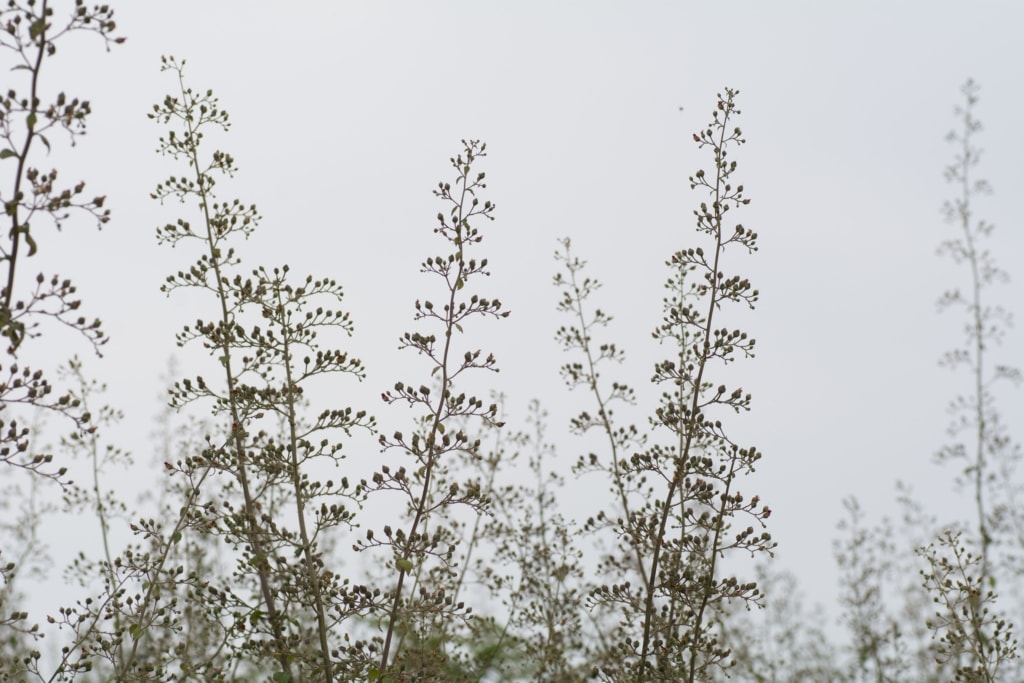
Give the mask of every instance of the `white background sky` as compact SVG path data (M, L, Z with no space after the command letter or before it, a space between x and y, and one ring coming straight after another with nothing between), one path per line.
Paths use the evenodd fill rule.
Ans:
M465 137L488 142L489 197L499 206L479 252L491 260L493 276L482 292L502 299L513 317L472 330L503 368L493 384L507 393L514 419L534 396L552 413L551 432L567 465L584 447L567 436L567 420L585 397L566 394L556 371L565 359L552 337L561 320L551 282L557 238L568 235L604 286L598 302L616 318L610 335L629 356L620 376L638 388L647 414L656 395L646 383L659 352L649 333L659 320L665 259L675 250L700 244L690 212L702 198L688 190L687 176L710 163L690 139L706 122L723 86L737 88L747 144L734 155L750 203L739 219L760 235L760 253L731 262L763 292L757 313L735 318L758 339L758 358L737 365L735 377L754 394L753 412L736 421L735 432L765 452L757 482L746 487L771 504L781 566L797 569L812 600L832 604L837 584L831 546L844 495L857 494L873 516L893 511L893 483L906 479L948 519L967 515L966 504L946 502L951 476L930 463L944 439L945 405L963 384L935 364L942 351L960 341L960 318L936 314L935 301L944 289L966 282L965 274L934 254L939 241L956 234L941 218L940 205L951 193L941 174L955 151L943 141L967 76L981 83L982 173L996 189L976 209L997 226L991 246L1015 280L998 291L999 301L1021 316L1024 244L1019 193L1024 136L1020 124L1024 11L1017 2L248 2L116 2L122 45L106 55L95 39L68 43L44 74L47 86L89 99L95 111L89 133L72 153L53 155L67 181L85 178L91 191L107 194L114 219L100 234L84 223L38 238L41 253L27 270L58 270L76 279L90 312L102 317L112 340L91 371L112 385L112 400L127 412L122 439L146 463L159 383L178 328L203 314L188 297L166 299L157 291L164 276L189 264L188 254L156 245L154 228L182 214L147 198L157 182L181 169L154 154L160 130L145 115L177 83L158 69L162 53L187 59L190 85L215 89L235 126L218 144L234 155L242 172L220 194L256 203L266 220L242 253L251 265L289 263L294 272L332 276L345 286L357 333L347 346L369 366L367 386L343 400L369 408L390 432L407 416L380 403L379 392L423 366L396 350L399 333L409 328L414 300L438 291L417 265L442 248L431 232L439 205L430 193ZM1021 364L1024 340L1018 329L996 353L1003 361ZM1003 415L1019 428L1024 395L1004 391ZM566 504L592 496L596 480L570 481ZM378 450L368 443L359 458L376 459Z

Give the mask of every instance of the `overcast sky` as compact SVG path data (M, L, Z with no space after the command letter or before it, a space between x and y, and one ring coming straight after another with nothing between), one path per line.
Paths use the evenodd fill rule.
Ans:
M491 260L493 276L485 289L513 312L507 322L477 326L483 349L496 353L502 371L494 380L520 418L536 396L552 414L551 431L567 464L584 448L567 435L567 420L586 397L566 394L556 371L565 358L555 342L557 291L551 286L557 237L568 236L604 285L598 303L616 318L610 336L629 354L621 376L641 391L640 419L652 410L656 393L646 384L660 351L649 335L659 319L665 260L677 249L700 245L690 211L702 198L689 190L686 176L711 163L692 143L725 86L736 88L747 145L733 154L750 203L738 220L760 234L760 252L732 263L763 292L757 313L736 318L758 341L758 358L738 363L733 377L754 394L753 412L736 420L736 433L765 452L754 491L771 504L780 565L798 570L813 600L833 603L836 577L831 546L844 495L857 494L872 516L893 511L893 483L903 478L949 518L966 517L968 506L943 504L952 476L930 463L944 441L945 404L965 384L936 366L941 352L960 341L961 319L937 315L935 302L944 289L966 282L965 274L934 254L939 241L957 233L941 219L940 204L952 194L941 173L954 152L944 141L966 77L981 83L982 172L996 191L976 207L996 228L991 246L1015 279L997 295L1020 318L1024 275L1024 209L1012 200L1023 183L1021 4L1016 2L254 2L115 2L125 44L106 54L95 39L68 43L45 75L47 86L91 100L94 112L89 134L71 154L58 153L63 175L108 195L113 220L99 235L85 224L41 240L35 269L59 268L76 279L90 312L102 316L112 340L93 372L114 386L113 400L128 412L124 440L144 462L162 374L178 328L202 314L188 297L166 299L158 290L163 277L190 262L185 253L156 245L154 229L182 214L147 198L157 182L181 169L154 153L161 130L145 116L177 83L158 69L162 53L187 59L187 81L197 89L213 88L235 124L219 143L242 169L234 182L220 184L221 196L257 203L265 223L241 253L252 266L288 262L295 272L332 276L344 285L357 330L349 348L366 361L370 377L358 399L392 430L405 416L374 397L421 365L397 351L397 336L410 325L413 301L437 290L417 265L441 248L431 232L439 206L430 194L465 137L487 141L488 196L498 207L479 252ZM996 353L1004 361L1024 365L1024 338L1018 329ZM1024 399L1021 391L1002 393L1004 417L1020 429ZM592 489L597 482L570 482L569 492Z

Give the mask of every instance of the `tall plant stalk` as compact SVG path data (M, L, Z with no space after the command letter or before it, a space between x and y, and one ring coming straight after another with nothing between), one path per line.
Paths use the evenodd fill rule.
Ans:
M443 587L406 597L406 580L422 571L421 563L435 560L442 575L449 572L458 540L451 537L442 523L446 508L462 504L478 510L486 505L478 486L461 487L453 482L444 490L438 490L451 453L479 449L479 440L471 441L458 424L473 417L497 424L497 404L486 405L476 397L456 392L456 381L466 370L479 369L497 372L495 357L477 350L458 351L458 341L466 320L475 316L507 318L500 301L468 293L467 284L487 273L487 259L471 258L470 253L483 237L474 220L493 220L494 204L477 196L485 187L485 174L474 169L486 152L486 145L477 141L463 141L463 151L450 162L457 175L453 183L440 182L434 193L449 209L437 214L438 226L433 230L449 244L450 254L426 259L420 269L443 280L441 307L428 300L417 300L415 318L438 325L442 337L432 333L406 332L400 340L400 349L412 349L429 360L433 389L424 384L398 382L382 396L387 403L399 402L425 409L411 438L399 433L379 439L383 449L398 449L411 457L411 468L401 467L396 471L384 466L373 478L376 490L399 492L406 500L409 519L397 532L385 525L382 538L369 531L362 547L386 546L392 550L388 564L394 573L395 582L384 617L386 626L377 663L370 671L371 680L396 681L395 660L404 654L395 645L396 634L407 632L418 612L458 619L466 613L463 603L453 603ZM434 666L428 663L409 663L413 666ZM427 527L436 520L431 533Z
M276 681L300 680L311 675L328 682L336 679L331 632L337 623L365 608L360 597L349 594L326 564L322 530L350 525L354 513L343 504L348 500L360 504L362 494L344 478L323 480L314 478L325 466L338 467L344 455L337 435L350 435L354 429L373 429L373 418L350 408L327 408L312 419L304 417L306 387L318 378L346 374L363 378L363 364L342 350L323 347L318 335L333 329L352 334L350 316L338 309L343 289L333 280L307 277L293 285L288 266L254 269L249 277L233 274L240 261L229 239L250 234L260 220L255 208L237 201L219 203L213 195L214 174L232 175L235 169L232 155L214 150L208 163L201 161L198 150L208 128L227 129L229 119L210 92L198 94L184 85L183 64L169 57L163 67L179 76L180 96L166 98L152 116L164 123L178 122L183 130L171 132L160 141L165 154L186 160L193 177L172 177L157 187L154 198L195 198L202 224L196 232L185 219L163 227L159 239L174 244L189 238L203 242L205 252L191 268L168 278L164 289L197 288L211 292L217 300L218 316L214 322L198 322L179 333L180 344L199 338L213 352L223 371L222 391L200 377L179 381L172 392L172 403L178 407L199 399L213 399L215 413L226 418L224 446L208 449L206 466L231 475L241 494L241 511L214 514L206 526L225 534L241 553L236 574L255 577L260 606L250 605L229 586L222 592L225 610L231 602L248 612L249 626L239 625L240 635L252 627L269 629L270 643L243 640L242 646L260 648L277 662ZM301 560L294 573L288 567L290 556ZM288 504L294 505L293 515L286 514Z
M980 87L971 79L960 88L965 101L955 109L959 124L946 138L956 149L953 162L945 169L945 180L955 188L955 196L943 205L944 218L958 228L959 236L942 241L938 251L969 272L969 286L966 293L958 286L946 291L939 301L939 310L958 308L966 314L964 343L942 355L940 365L955 370L965 368L970 378L970 391L949 403L950 423L947 432L953 440L937 453L940 462L953 461L963 463L956 482L970 492L974 508L976 539L946 530L933 545L918 551L930 564L923 583L935 602L944 606L929 623L939 641L943 660L954 662L958 680L995 680L995 672L1017 656L1011 640L1012 623L994 618L995 585L999 576L994 555L998 544L1017 541L1014 525L1021 515L1011 505L998 503L1000 495L1011 502L1019 485L1011 479L1021 455L1001 420L993 388L1000 381L1021 382L1021 373L1015 366L992 364L991 351L1005 336L1012 322L1006 310L990 303L991 288L1010 279L985 244L995 226L975 216L977 197L992 192L988 181L977 178L976 169L982 156L975 139L983 127L974 114ZM969 544L977 548L976 552L967 551ZM958 435L970 434L962 441Z

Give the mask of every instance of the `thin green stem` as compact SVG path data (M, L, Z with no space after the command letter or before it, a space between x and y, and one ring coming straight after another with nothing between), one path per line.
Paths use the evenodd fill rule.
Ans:
M988 576L988 552L991 541L987 526L987 516L984 500L984 488L986 463L984 451L987 435L984 382L984 356L985 352L982 301L982 284L977 253L972 232L970 204L973 196L970 179L970 168L975 158L975 152L969 144L972 131L969 108L965 113L965 128L962 153L960 216L966 246L967 258L971 271L972 293L972 334L974 345L974 361L972 371L974 383L974 404L976 427L976 437L974 467L974 489L981 547L981 567L983 576Z
M624 523L628 525L633 514L628 497L619 449L609 411L606 397L602 394L598 381L596 363L591 346L590 329L593 323L587 322L583 305L585 294L577 281L576 274L579 268L575 267L570 254L568 240L563 243L565 250L565 259L572 289L572 311L579 325L580 337L579 341L587 362L586 377L588 386L598 405L598 414L602 429L608 439L612 462L612 478L619 504L622 511ZM645 591L649 588L648 578L640 543L630 542L638 574L641 577Z
M48 26L45 21L48 14L48 0L42 0L39 17L43 20L43 26L36 40L38 45L35 61L31 68L31 82L29 102L29 113L27 117L27 132L18 161L15 177L14 192L8 210L11 216L11 252L7 259L9 264L6 288L3 292L3 310L10 316L13 298L15 275L22 228L19 222L19 210L22 193L21 189L31 144L36 135L33 122L37 121L39 101L38 94L38 81L47 43L46 32ZM12 345L17 345L12 338Z
M245 432L237 399L236 377L232 365L232 356L229 332L234 324L229 310L228 295L221 267L222 257L210 210L210 197L208 191L208 180L201 168L198 156L198 145L199 135L190 111L183 117L187 133L189 159L195 174L195 184L203 214L210 259L216 280L216 290L220 307L221 325L225 333L219 345L226 379L228 404L231 419L230 436L235 456L237 477L242 490L249 541L255 557L261 596L266 607L275 641L275 657L285 673L291 676L291 665L287 654L288 648L281 624L281 618L270 582L269 571L269 557L264 544L263 533L257 520L256 506L250 487L244 438ZM184 85L184 77L179 69L179 83L183 99L186 103L191 97Z
M716 240L714 261L709 280L708 305L697 364L697 370L690 401L689 416L682 425L685 436L680 438L676 467L662 506L657 535L654 539L649 578L646 593L642 649L636 679L637 683L643 683L651 644L651 631L655 616L654 595L660 566L662 545L676 492L681 485L698 425L697 418L704 373L710 357L711 341L714 314L718 306L718 266L722 251L722 220L721 189L723 178L724 162L721 157L727 134L727 126L730 110L726 109L719 131L719 140L716 147L716 179L713 204L714 216L713 226ZM696 672L694 666L696 650L691 639L692 652L690 669L687 673L687 683L693 683ZM715 544L711 550L711 581L714 570L719 530L716 529ZM699 637L704 607L702 603L697 622L693 627L694 637ZM711 590L711 586L702 586L703 591Z
M465 268L465 261L459 257L455 281L449 280L449 302L445 309L445 337L443 354L439 366L441 375L438 402L431 419L431 427L426 440L427 457L424 469L422 488L415 508L413 521L410 527L402 557L403 562L397 563L398 575L395 591L388 617L388 626L380 659L379 676L382 681L389 665L390 650L400 611L404 583L417 532L421 524L425 522L428 500L434 471L439 455L437 440L443 416L444 405L448 395L449 379L449 356L455 324L457 283L462 282ZM464 211L468 182L464 178L459 202L456 225L461 228L465 222Z
M310 590L312 594L316 614L318 635L323 663L324 680L328 683L333 682L333 671L330 648L328 640L328 628L319 572L313 553L313 545L307 530L305 510L305 496L302 485L298 455L299 444L297 420L295 405L299 394L292 375L291 328L283 318L282 327L283 362L285 371L286 389L285 396L288 427L290 476L296 499L296 510L302 551ZM287 313L280 289L277 289L278 310L285 317Z

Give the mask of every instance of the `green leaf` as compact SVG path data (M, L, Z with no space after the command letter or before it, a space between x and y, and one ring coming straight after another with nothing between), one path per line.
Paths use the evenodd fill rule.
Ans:
M137 641L142 637L143 633L143 629L137 624L131 624L128 629L131 637L133 641Z
M2 149L0 152L0 160L18 156L13 150L9 149Z
M368 673L368 677L369 681L374 681L378 680L380 674L378 669L374 667L371 667Z
M398 570L405 572L410 572L414 566L412 561L408 559L403 558L396 561L395 565Z
M26 121L29 128L32 129L34 128L38 120L35 112L31 112L27 117Z
M35 20L29 27L29 35L32 40L36 40L45 31L46 25L45 18L41 17Z
M289 683L292 678L290 674L286 672L281 671L273 674L272 679L276 683Z
M26 256L33 256L37 251L37 245L35 241L27 230L24 233L26 242L29 248L29 252Z

